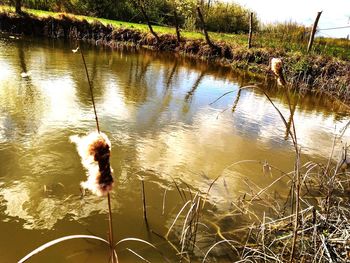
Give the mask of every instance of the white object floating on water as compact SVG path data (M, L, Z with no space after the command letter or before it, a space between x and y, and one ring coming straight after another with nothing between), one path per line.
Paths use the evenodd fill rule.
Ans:
M76 144L79 155L80 155L82 164L87 171L87 181L81 182L81 188L89 190L93 193L99 196L104 196L108 194L108 192L112 190L113 186L113 179L112 174L113 170L110 166L110 154L111 144L108 138L104 133L92 132L85 136L79 136L75 135L70 137L71 142Z
M74 53L78 52L79 48L79 45L76 49L72 49L73 54Z
M21 75L22 78L27 78L31 76L31 72L29 71L27 72L22 72Z

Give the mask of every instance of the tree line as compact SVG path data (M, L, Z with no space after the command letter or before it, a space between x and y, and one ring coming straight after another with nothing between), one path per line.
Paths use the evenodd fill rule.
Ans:
M149 23L154 25L171 26L193 31L203 29L203 22L205 19L205 26L207 30L215 32L236 33L248 33L249 29L249 18L250 10L235 3L226 3L215 0L9 0L1 1L1 3L14 5L19 14L22 6L29 8L59 12L66 12L80 15L84 15L131 22L142 23ZM255 18L254 26L258 27L258 22Z

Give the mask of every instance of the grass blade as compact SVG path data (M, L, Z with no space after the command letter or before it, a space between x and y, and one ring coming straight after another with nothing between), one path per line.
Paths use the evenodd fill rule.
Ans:
M70 236L65 236L48 242L37 248L18 261L18 263L22 263L26 261L34 255L39 253L44 250L54 245L62 242L65 241L73 239L93 239L101 241L105 243L109 246L109 242L106 240L102 238L96 236L88 235L68 235Z

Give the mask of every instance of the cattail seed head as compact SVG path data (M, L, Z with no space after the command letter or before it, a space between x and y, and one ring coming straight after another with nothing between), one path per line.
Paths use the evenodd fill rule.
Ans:
M286 83L283 73L283 64L282 59L278 58L272 58L270 64L271 69L272 71L275 75L277 79L278 83L279 84L284 86Z
M112 190L113 186L112 168L110 166L110 156L111 144L107 136L103 133L93 132L85 136L79 136L75 135L70 137L71 142L75 143L79 154L80 155L82 164L87 171L87 181L81 182L81 186L85 189L89 190L93 193L99 196L105 196L108 192Z

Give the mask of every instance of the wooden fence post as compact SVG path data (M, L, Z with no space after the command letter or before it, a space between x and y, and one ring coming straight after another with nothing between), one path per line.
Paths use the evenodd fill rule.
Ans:
M314 23L313 26L309 41L307 49L308 54L311 49L313 44L314 38L314 36L316 32L318 22L320 17L322 13L322 11L318 12Z
M251 47L252 32L253 20L253 12L251 12L250 15L249 30L248 45L249 50Z

